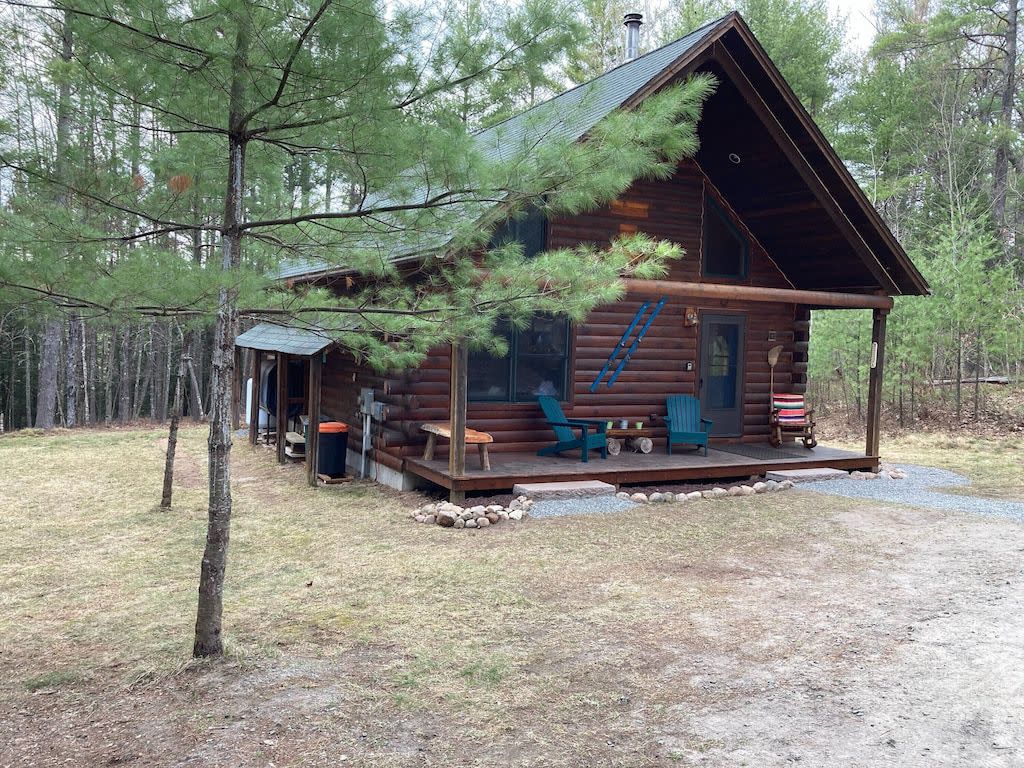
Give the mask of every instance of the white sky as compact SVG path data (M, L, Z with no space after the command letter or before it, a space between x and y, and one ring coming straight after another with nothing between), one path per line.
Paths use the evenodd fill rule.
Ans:
M859 51L865 50L871 41L873 33L873 14L874 0L828 0L828 5L832 13L847 17L847 32L848 44L853 48Z

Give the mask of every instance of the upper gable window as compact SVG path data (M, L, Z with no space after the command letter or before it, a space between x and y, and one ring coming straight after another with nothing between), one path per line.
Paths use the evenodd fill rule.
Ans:
M742 279L747 276L748 267L749 247L746 239L731 222L726 214L713 199L705 196L702 239L702 271L705 276L709 276Z
M502 246L510 242L516 242L521 243L525 258L531 258L544 251L547 246L547 234L546 219L544 214L534 209L506 221L497 228L490 239L489 247L494 248Z

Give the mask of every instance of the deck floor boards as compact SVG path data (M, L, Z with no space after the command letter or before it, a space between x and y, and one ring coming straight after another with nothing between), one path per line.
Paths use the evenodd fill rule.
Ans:
M579 460L578 452L567 453L560 457L539 457L532 453L492 453L492 470L488 472L468 465L464 475L454 478L448 471L447 457L427 461L419 458L407 458L405 464L407 471L444 487L459 490L489 490L510 489L517 481L552 482L591 479L617 484L704 480L747 476L777 469L789 469L831 467L848 470L872 468L878 459L861 453L820 445L802 457L784 457L768 460L755 459L710 448L706 458L699 452L677 452L672 455L656 450L649 454L624 452L618 456L602 459L594 453L586 464Z

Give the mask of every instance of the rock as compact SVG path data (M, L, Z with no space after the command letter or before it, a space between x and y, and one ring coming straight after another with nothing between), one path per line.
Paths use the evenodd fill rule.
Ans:
M659 492L655 492L650 494L648 500L653 503L659 503L664 501L664 495Z
M512 510L508 512L508 516L510 520L518 521L522 519L523 515L522 510L515 509L517 510Z
M465 528L477 528L478 524L476 520L471 518L464 521Z
M426 515L422 514L417 514L414 519L416 522L421 523L425 522Z
M769 480L764 483L767 487L769 492L779 490L779 482L774 480Z
M898 480L906 479L907 475L904 471L897 469L890 472L889 475L891 479Z
M436 516L432 514L430 515L425 516L424 523L429 524L434 524L436 521Z
M620 492L616 493L616 497L622 499L627 499L627 501L630 497L630 494L626 492L622 491L618 491Z
M437 524L446 527L453 527L458 517L456 513L446 510L439 510L436 515L436 520Z
M456 529L461 529L466 527L466 521L459 517L454 522L452 527Z
M676 501L676 494L669 492L664 492L662 495L662 501L668 503L672 503Z
M792 480L784 480L779 483L779 490L787 490L793 488L795 484Z
M731 486L727 491L728 496L738 496L743 495L741 486Z
M470 507L465 510L468 512L470 512L477 516L483 514L488 510L482 505L475 505L477 506Z
M756 482L752 487L756 493L763 493L767 491L769 486L764 482Z
M701 497L705 499L714 499L715 496L712 490L706 490L701 492Z
M490 524L494 524L498 522L500 518L496 512L487 512L485 517L489 522Z
M459 514L464 511L463 507L453 504L449 502L445 502L436 507L437 512L443 510L452 512L456 514Z
M521 495L517 497L517 500L521 502L521 503L526 501L529 499L525 495Z
M503 507L499 505L488 505L486 508L486 512L490 512L499 513L503 511Z
M482 528L487 527L491 524L490 520L486 517L481 517L475 521L478 528Z
M432 503L428 503L420 508L417 513L425 515L432 513L436 510L437 507L438 506Z
M630 500L639 503L644 503L648 502L648 498L646 494L637 492L638 493L634 493L630 496Z
M703 497L702 493L698 491L693 491L686 494L685 497L688 501L696 501L702 499Z
M518 499L514 499L507 505L507 509L510 511L522 508L522 503Z
M741 488L741 495L747 496L748 495L754 495L756 492L752 486L747 485L743 485Z
M720 498L724 497L728 495L728 491L724 488L720 487L714 487L711 492L714 498Z
M528 499L523 502L522 503L522 507L525 511L529 509L534 505L534 501L530 499Z
M503 509L502 509L496 513L501 520L509 520L509 513Z

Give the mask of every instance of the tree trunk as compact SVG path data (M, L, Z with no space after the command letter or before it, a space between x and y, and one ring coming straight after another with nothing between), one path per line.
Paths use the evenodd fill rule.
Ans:
M1003 248L1008 246L1008 234L1006 224L1006 210L1009 158L1012 144L1013 118L1013 111L1016 94L1016 69L1018 22L1018 0L1008 0L1006 17L1005 46L1005 60L1003 69L1001 101L994 161L993 178L993 218L998 228Z
M120 423L125 424L131 420L132 414L132 365L133 361L132 346L133 335L130 324L126 324L121 342L120 359L120 377L119 384L118 417Z
M234 372L234 340L237 329L237 290L226 287L219 290L211 379L210 429L208 442L209 464L209 498L207 534L201 569L193 656L200 657L223 654L222 621L222 597L227 562L232 504L230 481L231 422ZM238 15L229 104L228 174L222 231L222 273L229 274L239 267L241 260L246 142L243 121L245 109L245 83L250 37L248 8L243 7ZM223 284L228 287L232 281L225 280Z
M60 346L61 325L58 320L52 319L45 323L39 374L36 406L35 427L41 429L48 430L53 428L55 424L55 411L57 395L59 350Z
M78 422L77 409L79 390L78 385L78 353L80 344L79 337L79 326L77 317L73 314L68 317L67 326L67 338L65 360L66 414L66 426L70 428L76 427Z
M190 364L186 345L183 344L174 389L174 396L171 413L164 473L162 495L160 507L166 510L171 508L172 502L174 465L178 430L182 412L182 382L186 369Z
M24 396L25 418L25 426L29 427L33 424L32 401L32 376L31 374L32 368L31 334L27 328L23 330L24 348Z

